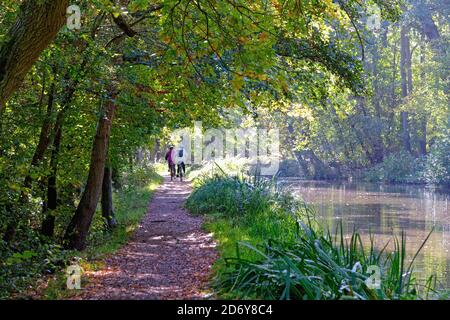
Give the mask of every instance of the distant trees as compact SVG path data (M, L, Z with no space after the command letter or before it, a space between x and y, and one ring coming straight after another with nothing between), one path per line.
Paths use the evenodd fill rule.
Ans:
M448 133L448 69L446 60L448 47L448 15L450 8L440 1L412 0L406 3L399 21L382 21L380 30L365 30L365 17L356 23L360 28L361 37L365 40L365 58L362 64L364 68L364 86L367 94L356 95L349 91L337 89L330 74L324 73L323 77L330 77L329 83L317 78L309 78L310 82L300 87L295 87L298 104L288 107L282 104L278 109L276 103L271 105L276 111L270 115L259 109L259 122L268 125L275 121L279 127L284 128L284 145L289 146L285 152L297 158L299 154L313 154L322 161L311 160L301 162L302 166L309 165L308 169L302 172L309 172L311 177L317 176L317 172L323 172L322 177L335 178L335 171L340 172L342 176L360 175L365 169L381 165L386 159L388 167L395 160L399 161L398 167L402 167L402 162L413 158L415 165L409 163L403 166L411 169L409 181L423 182L431 180L423 176L423 167L431 168L437 157L446 145L445 140ZM315 87L320 87L324 90L312 89L309 84ZM438 160L447 163L443 157ZM439 177L436 182L445 181ZM296 151L290 152L290 147Z

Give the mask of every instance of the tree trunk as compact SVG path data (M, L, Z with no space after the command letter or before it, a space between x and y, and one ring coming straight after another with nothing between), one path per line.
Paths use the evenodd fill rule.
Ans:
M55 127L55 135L53 143L53 148L51 156L50 164L50 168L51 172L47 182L47 198L44 204L44 208L43 213L46 215L41 227L41 233L46 236L51 237L54 235L55 217L54 211L58 205L58 200L56 183L57 179L57 172L58 158L60 149L62 134L62 124L63 116L62 111L59 112Z
M367 158L373 166L374 165L382 161L383 157L383 150L381 138L381 132L372 134L363 128L365 127L361 127L361 121L359 117L355 122L349 117L349 124L354 131L356 132L356 136L359 143ZM368 117L367 107L366 98L360 95L357 99L357 109L364 117Z
M372 53L373 55L372 64L373 86L374 93L373 100L373 104L375 109L376 117L376 122L374 135L372 137L372 149L371 156L370 160L372 165L374 165L382 162L384 157L384 147L382 137L382 125L381 127L382 119L382 112L380 100L381 98L379 87L379 83L378 64L380 58L378 48L379 42L375 40Z
M393 55L392 68L391 89L391 107L394 108L397 106L397 97L396 88L397 90L396 82L398 69L397 54L398 50L397 43L394 42L393 47Z
M159 160L161 158L160 141L161 140L157 139L154 147L154 157L153 162L156 164Z
M106 225L109 229L113 229L117 224L114 211L113 204L113 199L112 195L113 191L112 184L112 172L113 170L108 156L105 165L104 170L104 174L102 186L102 196L101 201L102 211L102 215L105 220Z
M30 171L32 170L41 162L50 143L50 132L52 128L52 116L54 101L55 85L54 81L51 86L48 98L47 114L42 126L40 134L39 141L33 156L30 167ZM24 180L24 188L30 188L32 183L32 178L29 173Z
M33 180L30 172L36 168L43 158L48 147L50 143L50 133L52 126L52 121L51 121L54 103L54 96L55 86L54 81L51 86L48 98L47 109L45 118L41 128L39 139L38 143L32 158L29 171L27 175L24 179L23 185L23 189L20 195L19 201L25 205L28 200L28 190L31 188ZM16 229L20 220L20 217L15 217L15 219L9 223L5 232L2 239L6 242L11 242L14 238L16 233Z
M401 75L402 97L404 99L409 95L408 87L408 61L410 63L410 45L409 38L407 32L408 32L405 26L402 26L401 31L401 61L400 65ZM411 152L410 137L408 122L408 113L405 111L401 111L402 136L403 146L406 151Z
M391 71L392 69L391 78L391 88L389 105L393 111L398 106L397 96L397 84L398 62L397 58L398 54L398 43L394 41L392 44L392 56ZM387 116L387 120L386 133L385 135L386 139L386 149L391 149L391 146L396 143L396 139L392 133L393 128L395 128L396 119L394 118L395 112L388 112L386 116Z
M434 21L433 22L432 14L430 10L426 4L422 0L417 6L418 11L422 12L421 13L418 17L422 28L421 32L426 36L431 43L432 47L437 50L436 45L437 45L434 41L440 38L440 35L437 27Z
M424 110L420 117L419 130L420 134L419 135L419 155L423 157L427 155L427 115L425 111L426 110ZM421 41L421 46L420 63L423 67L425 63L425 54L424 39L423 35ZM422 71L420 75L421 81L423 83L425 83L426 79L425 71L422 68Z
M113 100L109 100L102 109L102 114L100 117L95 138L94 139L91 155L90 167L87 182L79 204L65 234L65 244L66 248L81 250L85 249L87 235L100 197L107 154L107 150L112 122L116 107Z
M8 40L0 47L0 115L5 103L11 95L15 92L34 63L39 57L42 51L53 41L66 19L66 10L69 4L69 0L48 0L42 1L30 0L26 0L21 4L20 12L16 21L9 31L6 38Z
M115 189L117 190L121 190L122 188L121 180L121 176L119 170L114 169L116 168L111 167L112 180L112 184Z
M420 156L426 156L427 154L427 120L425 115L421 117L420 124L420 130L421 134L419 138L419 152Z

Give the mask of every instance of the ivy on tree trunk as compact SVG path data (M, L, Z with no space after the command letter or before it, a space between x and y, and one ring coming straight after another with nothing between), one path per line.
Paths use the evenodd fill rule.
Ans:
M112 98L103 106L92 148L89 172L87 182L79 204L65 234L65 247L71 249L83 250L86 246L86 240L93 216L100 198L104 173L104 169L106 161L111 127L116 108L114 100Z
M66 11L69 4L69 0L47 0L43 1L27 0L23 2L18 18L6 36L6 40L0 48L0 116L2 111L4 104L19 86L27 73L31 68L42 52L54 39L61 28L64 24L66 17Z

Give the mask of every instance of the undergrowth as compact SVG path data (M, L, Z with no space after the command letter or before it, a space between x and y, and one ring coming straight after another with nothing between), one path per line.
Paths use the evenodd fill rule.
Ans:
M109 230L105 227L105 223L99 211L94 217L90 231L87 249L83 252L64 250L58 238L50 239L42 237L38 231L29 234L27 239L23 239L12 247L0 243L0 294L0 299L26 299L30 298L37 299L56 299L70 296L76 294L77 290L67 290L65 268L74 263L79 264L85 271L95 269L102 265L101 259L117 250L126 242L137 227L141 219L147 211L148 203L153 192L162 181L162 177L151 167L139 167L128 173L122 178L120 188L114 192L113 199L115 213L118 224L113 230ZM65 217L56 217L61 221Z

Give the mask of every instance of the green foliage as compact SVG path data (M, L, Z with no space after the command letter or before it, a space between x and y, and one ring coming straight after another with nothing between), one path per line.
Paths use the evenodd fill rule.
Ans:
M360 234L355 231L349 241L344 238L341 226L333 236L321 228L314 220L314 214L308 206L277 190L273 183L241 177L215 176L204 179L188 199L187 206L191 212L207 214L207 222L205 227L214 234L218 241L221 257L215 265L215 275L214 285L220 297L233 298L283 299L414 299L440 297L434 288L434 283L431 277L423 288L412 273L413 261L407 266L404 235L399 242L395 237L393 251L387 252L386 248L376 251L372 237L370 247L364 248ZM381 269L381 287L373 290L367 286L366 281L370 275L368 267L375 265Z
M218 285L222 293L230 291L238 294L239 298L252 297L270 299L326 300L332 299L371 300L432 298L437 297L431 277L419 295L418 290L420 286L412 276L411 270L407 268L405 258L404 241L400 246L396 238L396 247L393 253L386 254L376 251L372 242L368 250L363 247L359 233L354 232L349 242L341 237L333 237L328 234L324 236L316 232L309 226L303 224L298 234L297 242L291 246L269 240L255 247L242 242L239 243L236 258L226 259L229 268L220 278ZM381 274L381 287L377 289L370 289L365 282L370 280L369 266L376 266L383 267ZM258 258L254 260L250 260L241 253L242 248L252 250Z
M188 200L186 204L188 208L192 208L194 214L202 214L210 212L213 208L217 213L221 213L225 215L236 216L244 213L248 210L258 210L258 207L267 206L266 188L264 182L259 182L255 185L248 183L245 178L224 179L220 176L216 176L206 181L200 189L195 190Z
M406 152L401 152L393 154L386 157L382 163L370 169L366 172L364 177L367 181L376 182L380 182L403 183L412 182L416 179L414 178L419 176L419 164L414 157L410 154Z
M430 152L426 157L424 166L422 174L423 178L427 183L436 184L444 184L450 187L450 137L447 135L444 139L437 141L431 148Z
M307 69L312 65L300 63L291 67L299 72L289 80L289 100L259 100L252 115L257 126L275 126L280 129L282 156L297 162L304 178L355 177L356 172L379 165L385 157L411 149L419 170L425 165L421 159L426 152L432 152L434 144L448 134L448 69L445 63L449 36L448 19L448 9L444 9L437 1L405 1L401 11L396 3L384 1L385 7L381 7L382 17L400 14L399 23L382 20L380 30L359 30L364 46L364 61L362 65L356 64L352 67L352 59L346 55L350 51L334 52L329 58L341 61L324 71L317 65L312 66L314 71ZM406 27L409 39L411 62L411 79L402 78L400 58L401 52L401 29ZM398 179L394 176L391 180L416 183L421 182L436 183L431 171L427 171L428 178L414 173L414 167L407 163L411 176L403 171ZM335 75L343 72L348 73L356 72L361 66L365 81L343 87ZM406 124L411 148L404 145L402 134L401 112L407 112ZM309 55L310 42L296 41L296 45L302 49L296 52L296 56ZM353 47L353 53L361 48L353 41L343 41L338 43L339 48ZM327 55L327 46L318 46L312 55L319 58ZM313 153L320 161L312 161L297 156L303 152ZM424 32L425 26L436 29L435 39L429 39ZM358 7L354 2L345 3L348 12L358 14ZM345 88L362 86L365 93L358 96ZM355 24L362 27L368 17L366 11ZM402 93L402 83L410 81L408 92ZM288 41L281 48L289 51ZM370 179L389 181L388 177ZM313 168L308 172L303 168L308 166ZM320 69L321 76L314 74ZM435 168L439 173L444 169ZM315 172L325 172L316 176ZM373 4L381 1L369 1ZM407 159L402 155L402 161Z
M152 193L162 181L162 177L157 174L152 167L137 167L123 176L123 188L115 193L113 199L118 225L112 231L106 229L104 221L99 212L95 215L93 225L89 236L88 249L82 253L73 251L63 250L62 246L56 241L42 237L38 232L19 232L22 238L12 246L0 241L0 299L5 299L21 297L27 297L27 290L35 284L37 280L50 275L57 275L56 280L45 280L51 282L48 289L44 292L42 298L59 298L65 294L65 281L59 280L65 276L64 270L75 257L81 258L85 268L95 264L96 260L114 252L126 243L147 211L148 203ZM58 285L51 281L57 281Z
M406 152L401 152L389 155L385 158L383 162L364 172L363 177L366 181L377 182L406 183L423 183L449 185L450 181L450 145L448 137L437 141L432 147L428 155L421 158L417 158Z
M21 242L16 247L12 248L2 241L0 241L0 299L7 299L12 297L12 294L16 294L26 289L38 279L45 275L51 274L62 268L67 264L70 254L62 249L60 245L46 241L36 233L27 233L27 238L23 238Z

